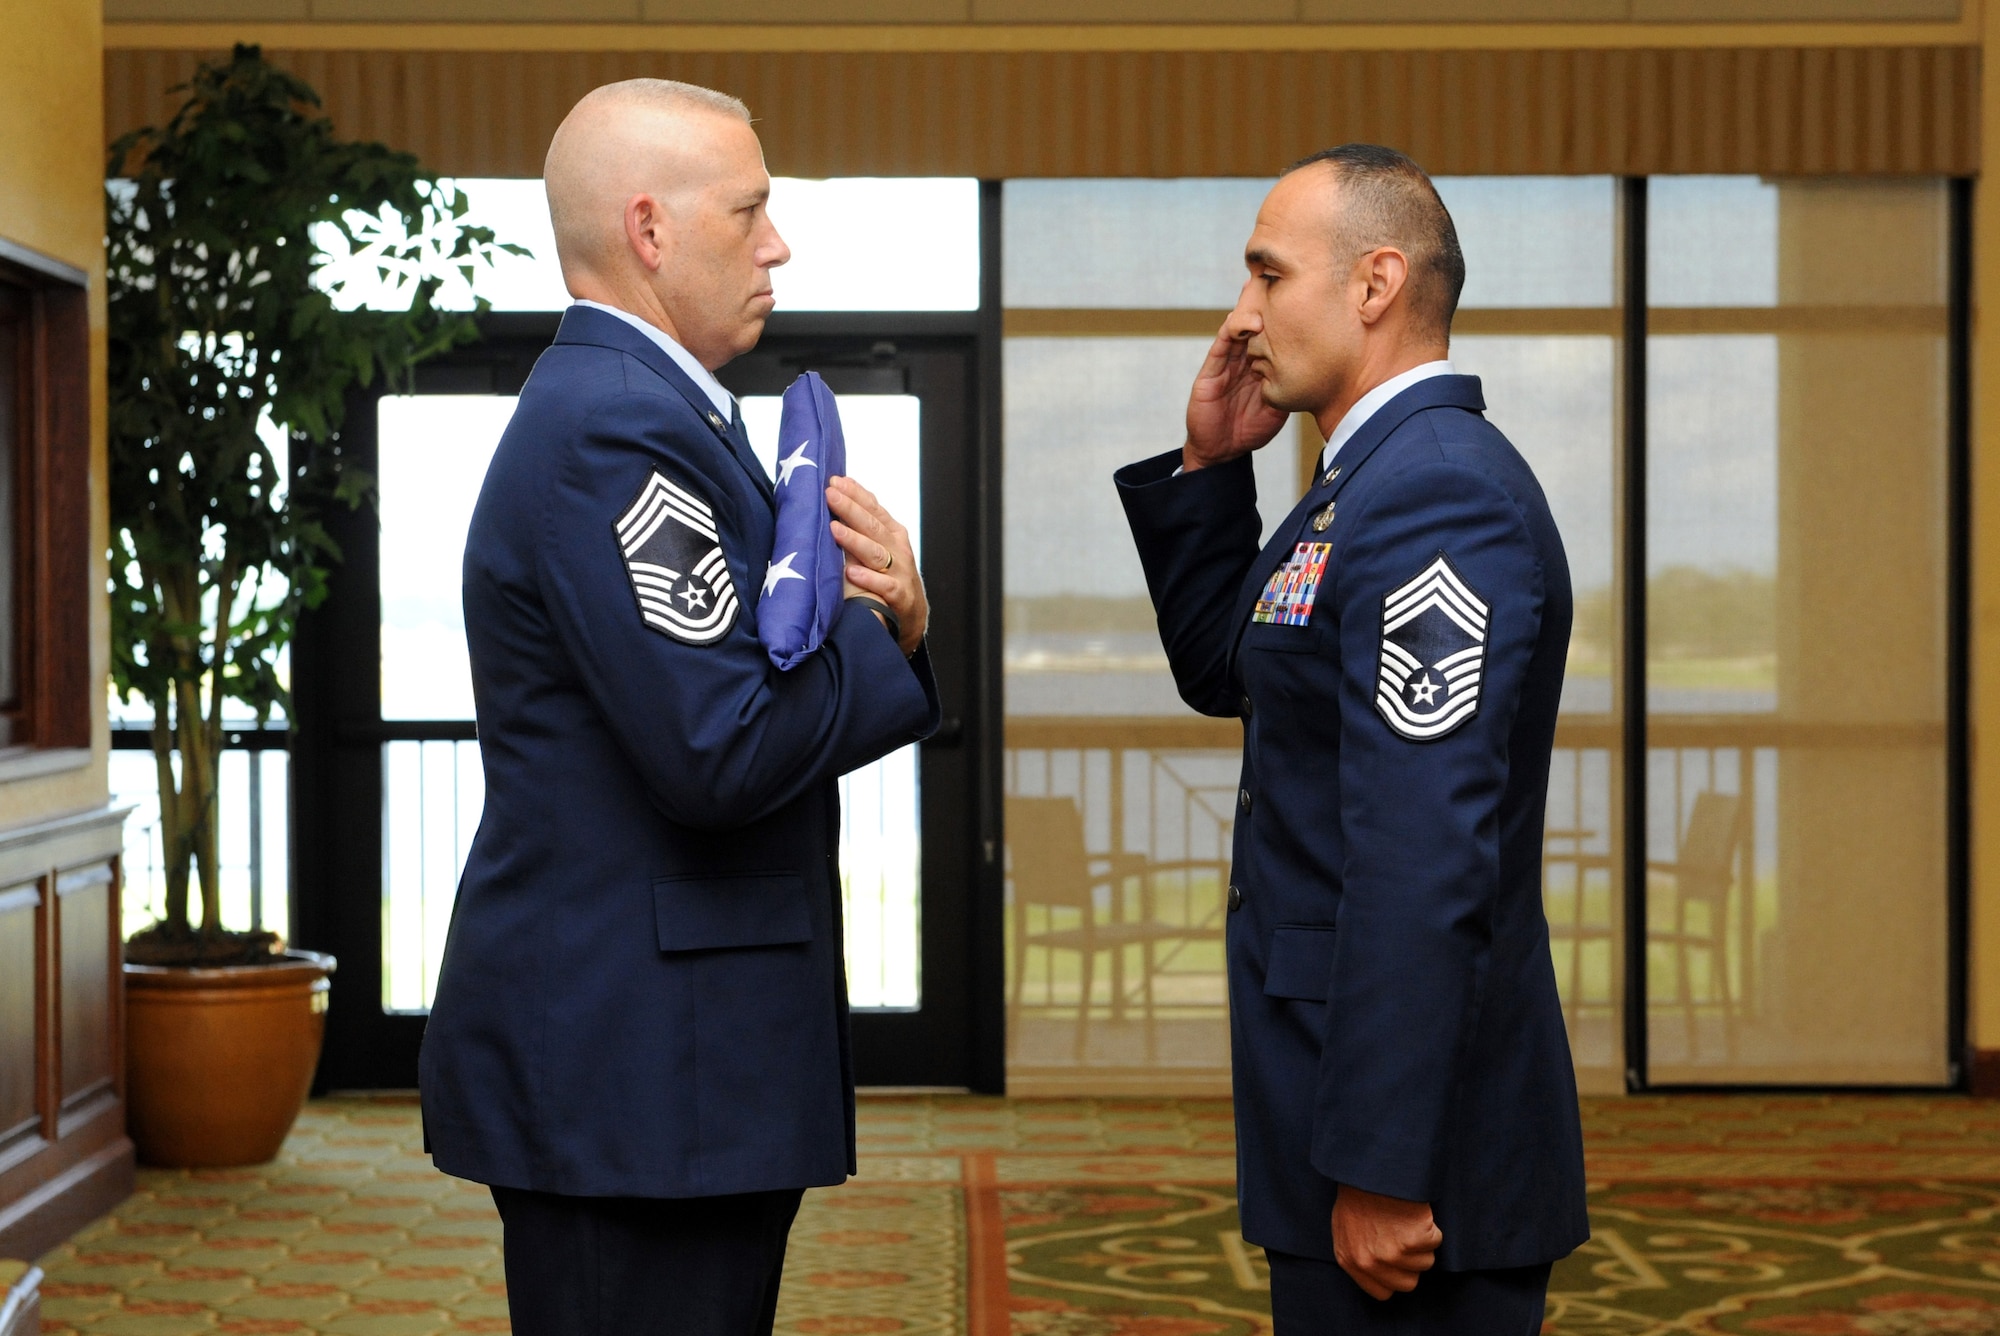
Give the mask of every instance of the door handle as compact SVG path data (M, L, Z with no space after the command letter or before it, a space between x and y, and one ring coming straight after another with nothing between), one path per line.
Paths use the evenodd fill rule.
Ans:
M923 741L924 746L934 748L957 748L962 744L964 736L964 728L962 719L954 716L943 719L935 733Z

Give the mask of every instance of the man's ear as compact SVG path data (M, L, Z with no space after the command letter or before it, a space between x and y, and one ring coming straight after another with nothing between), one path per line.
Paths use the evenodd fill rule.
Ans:
M1406 287L1409 273L1409 263L1406 255L1397 248L1384 246L1371 251L1358 262L1359 276L1365 287L1359 313L1364 324L1372 325L1381 319L1396 304Z
M664 208L653 195L639 193L626 202L623 220L627 244L638 259L650 271L657 272L664 262L669 244L669 233Z

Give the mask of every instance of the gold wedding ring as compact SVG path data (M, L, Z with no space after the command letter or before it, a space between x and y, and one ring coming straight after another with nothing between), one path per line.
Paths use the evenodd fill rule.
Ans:
M892 553L886 555L885 565L882 569L885 574L892 568L894 558Z

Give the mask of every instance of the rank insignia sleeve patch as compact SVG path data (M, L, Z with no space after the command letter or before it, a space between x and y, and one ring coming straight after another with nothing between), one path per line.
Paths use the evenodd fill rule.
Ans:
M1441 739L1477 714L1491 609L1464 580L1442 552L1428 568L1384 598L1377 698L1377 710L1395 733L1414 742Z
M705 645L719 640L734 625L739 607L710 506L693 493L655 471L613 526L642 621L653 629L688 644Z

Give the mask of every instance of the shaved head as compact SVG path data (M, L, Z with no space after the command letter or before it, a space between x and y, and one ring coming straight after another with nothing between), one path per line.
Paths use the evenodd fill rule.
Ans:
M1316 167L1333 188L1326 201L1345 259L1381 246L1394 246L1409 260L1408 299L1430 335L1447 340L1465 279L1465 263L1453 222L1429 176L1409 157L1391 148L1367 144L1349 144L1317 153L1289 167L1286 175Z
M1349 145L1307 158L1281 177L1266 196L1244 254L1249 277L1223 330L1224 345L1235 341L1267 409L1313 413L1322 437L1331 437L1341 419L1366 392L1409 369L1447 357L1451 323L1466 271L1453 224L1427 175L1404 155L1375 145Z
M545 162L544 177L559 262L571 295L624 309L662 328L711 369L755 345L772 302L769 271L790 258L764 210L771 186L748 110L740 100L715 90L669 80L633 79L596 88L575 105L552 139Z
M594 270L624 246L620 207L632 193L651 193L670 203L704 182L708 143L721 120L747 127L751 119L746 104L727 94L677 81L643 78L604 85L583 96L558 128L545 159L544 177L559 259L567 277L573 265Z

